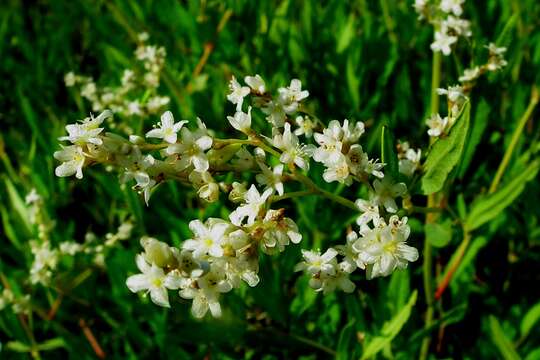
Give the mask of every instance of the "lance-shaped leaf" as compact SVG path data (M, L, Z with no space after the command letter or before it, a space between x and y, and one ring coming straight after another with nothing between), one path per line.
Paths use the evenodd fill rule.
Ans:
M458 163L461 158L468 133L470 121L470 103L468 100L463 106L448 136L440 139L435 142L428 156L424 165L424 174L421 181L422 192L427 195L441 190L449 174Z
M362 360L371 358L385 347L391 343L391 342L400 331L409 318L413 307L415 305L417 297L417 291L414 291L409 299L408 303L388 322L384 324L380 335L375 337L368 341L365 347L361 358Z
M471 231L481 226L498 215L516 199L523 191L527 182L535 178L540 168L540 160L536 159L524 171L494 193L483 196L474 202L466 220L467 229Z

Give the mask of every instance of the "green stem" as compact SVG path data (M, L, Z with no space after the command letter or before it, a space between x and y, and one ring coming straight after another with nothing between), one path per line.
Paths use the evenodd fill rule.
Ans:
M433 53L432 66L432 74L431 95L431 99L430 108L431 114L435 114L439 112L439 95L437 94L437 90L440 86L441 66L441 52L437 51Z
M425 329L429 329L433 321L433 316L434 310L433 305L432 250L430 242L425 237L424 241L423 256L423 280L425 300L427 305L427 308L425 316ZM433 52L432 71L431 97L430 110L432 115L438 113L439 107L439 97L436 90L440 87L441 65L441 52ZM423 360L427 359L431 338L428 332L422 343L419 359ZM430 208L436 207L436 194L430 194L428 197L427 207ZM433 213L428 213L426 217L426 224L435 222L435 217Z
M310 195L314 195L316 193L312 190L303 190L299 191L291 192L278 196L271 196L269 202L271 203L291 198L306 196Z
M302 183L310 189L315 193L319 194L335 202L345 206L355 211L358 211L358 208L355 203L345 198L338 195L334 194L319 187L308 177L302 174L297 172L292 172L295 179Z
M533 87L532 92L531 98L528 106L526 110L520 119L516 128L513 134L509 145L498 168L495 176L493 180L489 189L489 193L495 192L509 163L513 153L516 147L522 132L527 122L539 101L539 95L536 87Z

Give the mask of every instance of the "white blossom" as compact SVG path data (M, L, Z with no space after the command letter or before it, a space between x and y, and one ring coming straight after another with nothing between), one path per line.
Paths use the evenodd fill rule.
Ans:
M256 74L255 76L246 76L244 80L245 82L255 93L260 94L264 94L266 91L265 83L263 79L262 79L260 75Z
M194 234L194 238L185 241L182 246L183 249L193 251L194 258L199 259L203 258L207 255L215 257L219 257L223 256L223 249L221 245L225 240L225 234L229 227L229 224L221 220L221 222L217 219L208 221L206 225L197 219L190 222L189 227Z
M446 32L436 31L435 34L435 39L430 48L434 51L438 51L442 52L447 57L451 52L451 45L455 43L459 39L455 36L448 35Z
M283 109L286 114L290 114L294 112L298 109L299 103L301 101L309 96L309 91L301 89L301 81L297 79L292 79L289 87L283 88L283 87L278 89L280 103L283 105Z
M233 117L229 116L227 116L227 118L229 122L235 129L247 134L250 132L251 128L251 106L248 107L248 111L249 112L245 113L241 111L237 111Z
M232 103L236 105L236 111L241 111L242 106L244 97L250 93L250 88L245 86L241 86L233 75L229 84L229 88L230 92L227 96L227 99Z
M462 8L462 4L463 4L465 0L441 0L440 7L441 10L447 13L452 13L456 15L456 16L460 16L463 12Z
M314 146L310 144L311 145L300 144L298 137L293 133L291 132L290 123L285 123L283 134L276 133L272 140L272 144L277 148L283 151L282 155L280 157L280 162L288 165L293 163L299 167L305 170L309 169L309 157L313 154Z
M391 213L395 213L398 209L395 200L396 197L405 195L407 191L406 185L403 183L393 183L389 178L385 177L384 179L380 180L376 180L373 182L373 186L375 193L374 200L377 204L385 207L386 211Z
M156 128L146 133L146 137L153 138L159 138L171 144L176 143L177 139L177 134L181 129L188 121L187 120L183 120L175 123L174 120L173 115L170 111L166 111L166 112L162 114L160 123L158 123L159 128Z
M440 118L442 117L438 114L433 114L431 117L426 120L426 123L429 128L428 131L428 135L432 137L437 137L445 133L447 130L449 124L448 117Z
M126 284L131 291L134 292L146 291L146 293L150 293L151 300L157 305L170 308L167 289L171 289L173 290L178 288L173 279L164 273L163 269L154 264L149 265L140 253L136 258L136 263L138 268L141 272L141 274L132 275L126 280Z
M316 124L308 117L306 116L297 116L295 120L295 122L298 127L294 132L294 134L298 136L303 135L307 137L305 138L309 138L312 137L313 133L313 128L314 130Z
M282 176L284 167L282 163L276 166L272 170L263 163L258 161L259 166L263 172L256 175L256 181L260 184L266 186L265 190L268 189L272 189L276 191L279 195L283 195L284 191L284 186L282 180Z
M83 168L85 161L85 156L83 150L80 146L74 145L70 145L72 146L63 147L62 150L54 152L53 157L63 163L55 168L55 175L59 177L65 177L70 176L75 174L76 178L81 179L83 178L82 168Z
M264 206L268 198L272 193L273 189L266 189L261 195L255 186L256 185L251 185L245 196L245 203L239 207L229 215L229 218L234 225L240 226L245 218L248 217L247 225L253 224L260 211Z
M166 154L168 155L181 154L176 164L181 171L191 165L193 165L195 171L202 172L207 171L209 167L209 163L205 151L211 148L213 140L209 135L203 135L201 130L192 133L190 130L185 127L181 129L181 142L169 145L166 149Z

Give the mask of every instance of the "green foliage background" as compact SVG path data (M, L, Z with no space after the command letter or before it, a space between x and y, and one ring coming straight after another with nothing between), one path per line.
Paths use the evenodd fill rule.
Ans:
M64 133L64 125L88 115L90 106L64 87L63 76L69 71L91 75L105 85L118 80L123 69L132 66L137 32L148 31L151 42L167 48L166 68L161 93L172 96L170 108L178 119L200 117L220 134L233 133L225 118L235 110L225 99L229 77L260 73L273 90L297 77L310 92L310 109L325 121L347 118L365 121L369 128L367 151L378 155L380 127L386 124L395 138L409 141L415 148L429 144L424 123L429 111L432 51L428 48L433 35L430 26L418 21L410 1L270 1L125 1L5 1L0 6L0 218L0 273L17 294L31 292L34 311L28 323L42 358L92 359L96 356L79 323L84 320L109 358L210 358L217 359L332 358L344 359L366 357L407 359L417 357L423 337L431 337L431 358L514 358L540 359L539 305L540 295L540 189L537 178L520 190L511 206L493 214L474 231L460 268L443 298L435 303L435 324L424 330L423 317L426 309L422 281L422 257L407 270L371 282L356 274L357 291L350 295L339 293L323 297L308 288L306 279L292 272L303 248L324 248L344 241L346 225L353 223L355 214L312 196L288 205L305 236L301 244L276 257L261 259L261 284L253 289L243 289L223 297L224 318L196 321L189 315L189 303L176 297L170 310L164 310L128 291L124 279L135 271L134 256L139 250L138 237L145 233L177 246L190 235L187 225L191 219L227 214L222 204L202 205L192 190L168 183L154 193L148 209L133 190L121 188L116 177L98 168L86 170L84 181L55 178L53 153L59 146L56 139ZM473 201L487 190L540 75L540 4L535 0L467 1L464 17L471 20L473 36L469 41L460 40L454 55L443 58L442 85L454 85L462 69L485 56L484 45L499 38L499 45L507 46L508 68L481 80L471 95L471 132L467 150L454 177L448 204L462 221L473 222L488 210L476 207L473 220L467 214ZM47 212L56 222L53 241L82 240L89 229L101 236L118 226L118 219L130 216L137 222L134 237L107 256L107 271L74 263L71 271L59 274L55 289L31 288L24 282L31 260L28 242L35 234L22 199L34 186L45 199ZM17 316L6 309L0 313L0 358L27 358L32 345ZM536 157L539 131L532 113L501 182L503 186L519 176ZM447 215L443 231L451 233L434 237L434 270L438 281L461 241L460 225ZM89 274L80 285L65 294L54 320L46 321L37 315L39 309L48 310L60 295L59 290L81 274ZM410 244L422 250L424 240L423 214L412 219ZM206 46L213 49L200 74L193 74ZM320 185L354 199L357 195L319 180ZM504 193L487 205L489 209L505 200ZM158 119L148 118L147 129ZM511 189L525 185L523 179Z

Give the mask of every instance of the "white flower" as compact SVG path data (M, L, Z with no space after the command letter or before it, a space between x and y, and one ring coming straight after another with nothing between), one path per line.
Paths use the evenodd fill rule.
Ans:
M155 264L149 265L144 258L142 254L138 254L136 258L137 266L141 272L141 274L132 275L126 280L126 284L133 293L146 290L146 293L150 293L151 300L157 305L170 308L167 289L178 289L178 287L175 283L172 278L165 274L163 270Z
M220 221L216 219L217 221L210 219L205 226L200 220L192 220L189 225L190 230L194 233L195 237L184 242L182 246L183 249L193 251L193 257L197 259L203 258L207 255L215 257L219 257L223 256L223 249L221 245L225 240L226 235L225 234L229 227L229 224L222 220Z
M253 224L261 209L265 204L269 196L272 194L273 190L271 189L266 189L261 196L255 185L251 185L245 196L245 204L240 206L234 211L229 215L229 218L234 225L240 226L244 218L248 217L247 225Z
M286 118L286 114L283 106L280 102L270 101L262 108L263 112L268 115L265 119L274 127L283 127Z
M66 74L65 73L64 80L66 87L71 87L75 85L77 79L75 74L72 72L70 72Z
M264 234L262 243L263 249L266 253L273 254L276 250L280 252L284 250L287 245L291 242L295 244L299 243L301 241L302 237L295 222L291 219L283 216L284 211L281 209L279 210L268 210L264 219L264 225L267 230Z
M310 287L317 291L322 291L324 295L339 289L347 293L353 292L355 288L355 284L349 279L350 273L348 270L350 265L346 262L342 262L336 265L336 274L329 276L313 277L309 282Z
M284 186L282 180L282 176L284 167L283 164L276 165L273 170L269 169L263 162L258 162L259 166L263 172L256 175L256 181L260 184L266 186L265 190L268 189L272 189L276 191L279 195L283 195L284 191Z
M459 81L462 82L469 82L473 81L479 77L480 75L480 67L476 66L470 69L465 69L462 76L459 77Z
M423 18L423 14L426 6L427 0L415 0L413 6L415 10L419 15L419 19Z
M335 275L337 263L335 258L338 253L334 248L329 248L325 253L321 255L320 251L316 251L302 250L302 254L304 258L303 262L297 264L294 271L301 271L305 270L309 274L314 275L318 274L323 275Z
M346 245L339 245L335 247L339 254L343 256L343 260L340 264L340 266L344 271L348 273L352 273L357 267L357 254L352 245L355 244L358 238L358 234L354 231L352 231L347 234L346 241Z
M202 131L197 131L193 134L188 128L181 128L181 139L180 143L171 144L166 149L166 155L180 154L180 157L176 163L180 170L184 169L193 164L195 171L202 172L207 171L209 167L209 163L206 154L203 152L211 148L213 142L211 137L207 135L202 135Z
M180 296L187 299L193 299L193 302L191 311L194 317L201 318L210 310L213 317L220 317L222 313L219 298L220 293L224 293L229 291L233 288L227 280L223 269L216 269L214 265L211 271L204 276L196 280L196 287L190 287L180 290Z
M146 137L151 138L159 138L171 144L176 143L177 139L177 132L189 121L183 120L176 123L174 121L173 115L170 111L166 111L166 112L162 114L160 123L158 123L159 128L156 128L146 133Z
M265 83L263 79L262 79L260 75L256 74L255 76L246 76L244 80L247 85L256 93L259 94L263 94L266 92Z
M384 206L388 212L393 213L397 212L397 206L395 200L396 197L405 195L407 191L406 185L403 183L392 183L389 178L385 178L381 181L377 180L374 181L373 186L375 193L374 201L379 205Z
M219 198L219 186L212 177L208 171L202 172L192 171L188 177L194 186L200 198L206 201L211 202L216 202Z
M488 44L490 45L484 46L488 49L490 56L499 55L503 55L507 50L507 48L505 47L497 47L496 44L492 43Z
M309 117L305 116L297 116L295 120L296 123L298 127L294 132L294 134L298 136L303 135L307 137L305 138L309 138L312 137L313 133L313 129L315 128L315 124Z
M279 96L279 100L283 107L285 113L290 114L296 111L298 107L298 103L309 96L309 92L306 90L301 90L301 81L297 79L292 79L290 85L286 88L282 88L284 87L278 89Z
M41 196L40 196L35 188L31 188L33 189L26 195L25 200L25 204L29 205L34 204L40 201L41 200Z
M441 28L443 32L448 33L448 29L451 29L456 34L460 36L471 37L472 33L470 29L470 22L466 20L455 17L450 15L441 23Z
M228 120L233 127L234 128L244 133L244 134L248 134L250 132L251 128L251 106L248 107L248 111L249 112L245 113L241 111L237 111L234 116L235 117L227 116Z
M106 110L94 119L93 115L81 121L81 123L67 125L66 128L69 136L60 137L59 140L62 141L66 140L80 146L90 143L96 145L102 145L102 139L98 136L104 129L97 127L107 118L113 115L110 110Z
M379 208L377 202L372 200L368 201L362 199L358 199L355 203L356 205L362 213L357 219L356 221L359 226L364 225L372 221L374 225L378 225L380 217L379 214Z
M154 96L150 98L146 104L146 106L148 110L148 112L153 113L157 112L158 110L169 103L170 99L169 97L163 96Z
M274 135L272 142L275 147L283 151L282 155L280 157L280 162L288 165L293 163L305 170L309 169L309 157L313 154L314 146L310 144L308 145L300 144L298 137L291 132L290 123L285 123L283 134L278 133Z
M242 106L243 102L243 98L250 93L250 88L245 86L241 86L233 75L229 84L229 88L230 92L227 96L227 98L231 103L236 104L236 110L241 111Z
M81 147L76 145L70 145L72 146L63 147L62 150L54 152L53 157L63 163L55 168L55 175L59 177L65 177L70 176L75 174L76 178L81 179L83 178L82 168L83 168L85 160L85 156Z
M314 136L315 141L320 145L313 153L313 158L315 161L324 163L325 165L334 164L341 160L342 154L341 150L343 145L341 141L342 135L342 130L341 126L337 120L332 120L326 129L323 130L323 133L315 133Z
M465 0L441 0L440 7L441 10L447 13L453 13L457 16L461 15L463 11L462 8L462 4L463 4Z
M390 220L390 226L382 223L378 226L363 233L361 238L353 245L354 250L358 252L358 262L366 265L368 280L380 276L387 276L392 273L395 269L402 269L407 267L408 262L412 262L418 259L418 250L405 244L410 232L410 228L406 223L406 217L400 221L396 216L392 216Z
M458 38L457 37L448 35L446 32L436 31L435 34L435 39L433 43L431 45L431 49L434 51L440 51L446 56L448 56L451 52L451 45L455 43L456 42Z
M439 114L433 114L430 118L426 120L426 123L429 128L428 131L428 135L433 137L437 137L444 133L447 129L449 123L448 122L448 117L441 118Z
M325 170L323 174L323 178L326 182L330 182L337 181L344 184L349 185L352 183L352 178L350 175L349 167L346 160L346 157L341 154L337 161L327 164L327 168Z
M418 167L420 163L421 155L421 149L416 150L409 148L405 154L405 158L399 159L399 172L409 177L411 177Z
M458 102L461 99L465 99L467 98L463 92L463 88L459 85L454 85L456 86L450 86L446 89L442 88L438 88L437 90L437 94L440 95L446 95L449 101L449 102L454 103Z

